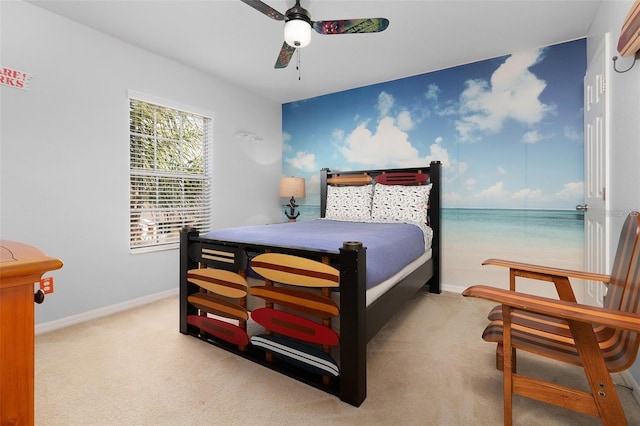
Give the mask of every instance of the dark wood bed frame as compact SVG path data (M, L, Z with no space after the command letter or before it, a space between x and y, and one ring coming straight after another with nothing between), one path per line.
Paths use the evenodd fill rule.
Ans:
M180 240L180 333L191 335L322 390L337 396L343 401L354 406L360 406L366 397L366 344L386 323L393 315L405 306L407 300L426 285L431 293L440 293L440 259L441 199L440 186L441 162L431 162L430 167L340 172L333 173L326 169L321 170L321 216L325 217L327 185L335 177L353 177L357 182L357 177L366 174L372 177L387 173L418 172L428 174L432 187L429 199L429 224L433 230L432 257L367 307L366 302L366 248L356 242L346 242L334 251L319 251L296 247L268 246L257 244L243 244L203 238L192 228L182 229ZM187 316L197 314L198 310L186 300L189 295L199 291L198 286L187 281L187 271L203 265L235 271L246 271L249 257L265 252L284 253L316 260L327 259L340 270L340 375L325 385L318 376L276 359L267 363L263 351L249 345L242 352L236 346L201 332L199 328L187 323ZM214 256L206 255L212 250L233 253L233 262L218 262Z

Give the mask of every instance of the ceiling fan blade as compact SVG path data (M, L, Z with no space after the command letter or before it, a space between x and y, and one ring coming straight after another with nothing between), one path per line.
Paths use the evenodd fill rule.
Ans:
M296 48L289 45L288 43L284 42L281 49L276 62L274 68L278 69L287 67L296 49Z
M268 5L259 0L240 0L244 3L250 6L259 11L265 15L275 20L281 21L285 21L285 15L279 12Z
M320 34L337 34L360 33L372 33L384 31L389 26L389 20L385 18L367 18L365 19L335 20L327 21L317 21L313 22L313 27L316 32Z

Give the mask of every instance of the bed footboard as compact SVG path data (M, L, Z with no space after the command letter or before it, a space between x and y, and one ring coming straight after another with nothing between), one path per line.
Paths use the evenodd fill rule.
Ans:
M358 407L366 397L366 344L368 340L366 325L366 248L359 243L346 242L336 253L320 253L281 247L263 247L256 245L243 245L220 241L201 240L197 231L193 229L183 229L181 233L180 266L180 332L200 339L337 396L343 401ZM340 372L337 377L325 378L292 364L273 359L267 359L264 351L251 344L246 347L237 346L230 338L216 338L215 334L195 322L194 316L208 316L194 305L194 296L201 291L200 287L189 278L189 272L203 267L220 269L237 273L242 277L246 272L249 258L266 252L286 254L331 263L339 270L340 294L340 333L339 356Z

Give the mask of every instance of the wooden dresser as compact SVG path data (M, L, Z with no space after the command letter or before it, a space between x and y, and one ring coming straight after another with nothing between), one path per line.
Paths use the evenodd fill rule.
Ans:
M22 243L0 239L0 425L34 425L34 283L38 282L45 272L62 268L62 261L47 256L37 248Z

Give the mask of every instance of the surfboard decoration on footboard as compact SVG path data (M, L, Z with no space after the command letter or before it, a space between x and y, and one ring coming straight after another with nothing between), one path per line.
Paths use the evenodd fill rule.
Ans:
M259 324L267 329L279 334L285 335L296 339L303 340L308 342L332 346L336 346L339 342L339 338L337 333L331 329L309 319L284 311L278 310L271 308L261 308L251 312L251 318Z
M213 268L200 268L187 271L187 281L200 286L200 292L189 295L187 301L199 310L199 315L190 315L187 319L188 323L199 327L201 333L207 333L227 342L238 345L240 350L244 350L249 341L249 337L246 330L246 322L249 318L249 314L246 308L246 299L248 292L248 284L246 278L237 273L225 270Z
M250 263L253 270L263 277L276 282L304 287L338 287L339 283L339 271L329 265L309 259L296 256L277 253L265 253L253 258Z
M252 269L265 279L265 285L250 287L250 294L265 300L265 308L256 309L251 312L251 318L266 329L266 333L252 336L250 340L252 345L264 350L267 361L271 361L272 356L314 373L321 375L325 384L329 384L330 378L339 376L339 366L330 354L331 348L340 344L339 336L331 327L331 319L339 315L339 308L330 296L331 290L339 286L340 274L337 269L325 263L296 256L278 253L264 253L253 258L250 264ZM283 308L320 319L308 318L279 308Z
M187 318L188 323L197 327L203 331L211 335L219 338L233 344L240 346L246 346L249 342L249 337L246 331L236 325L219 319L201 316L199 315L189 315Z
M248 287L246 279L238 274L230 271L212 268L202 268L188 271L187 277L189 281L211 292L224 296L232 298L241 298L247 295L247 289Z
M339 312L338 306L331 298L304 290L292 289L291 288L267 286L254 286L249 289L249 293L254 296L259 297L270 303L276 304L306 314L323 318L332 318L338 316Z
M251 337L251 342L254 346L259 347L274 355L277 358L284 360L310 372L322 375L329 375L335 377L339 376L339 367L336 362L332 357L321 350L286 337L261 334Z
M618 51L622 57L634 55L640 49L640 0L636 0L632 6L622 25L620 36L617 47Z

